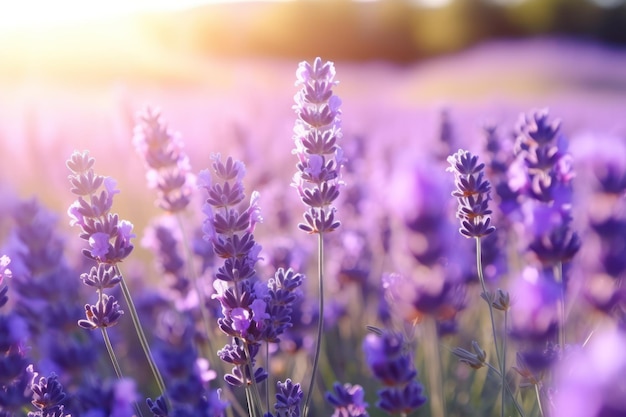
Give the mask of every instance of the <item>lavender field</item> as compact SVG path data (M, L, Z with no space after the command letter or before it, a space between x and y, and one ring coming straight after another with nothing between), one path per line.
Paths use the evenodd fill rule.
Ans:
M103 68L85 61L80 72L23 73L8 67L0 78L0 193L0 416L292 416L498 416L603 417L626 416L626 205L626 52L558 38L486 43L458 53L415 64L288 59L163 57L156 50L143 70L122 63Z

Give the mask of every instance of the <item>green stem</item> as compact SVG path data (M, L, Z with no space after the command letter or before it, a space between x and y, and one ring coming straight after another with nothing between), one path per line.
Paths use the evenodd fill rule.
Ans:
M113 348L106 328L101 326L101 330L106 348L114 368L116 375L118 379L122 379L123 375L118 361ZM134 407L138 417L143 417L141 410L137 402L134 402ZM101 291L98 292L101 294Z
M535 384L535 391L538 405L541 416L545 416L543 409L542 402L541 393L538 384Z
M128 306L135 330L139 339L143 350L162 396L166 398L165 394L166 390L164 382L162 377L155 362L148 343L144 333L133 301L128 287L119 267L116 265L115 267L118 275L122 278L120 282L122 291Z
M496 329L493 311L493 308L490 295L487 291L485 283L484 278L482 267L481 244L480 237L476 237L476 259L477 271L480 283L482 288L483 294L488 305L490 317L492 332L493 339L496 355L497 362L500 367L502 363L499 350L497 340ZM500 369L501 373L505 373L503 369Z
M502 382L501 403L501 417L504 417L505 407L505 391L507 386L506 379L506 337L508 312L506 309L504 312L504 329L502 337L502 361L501 365L502 373Z
M561 352L563 352L565 345L565 322L566 318L565 307L565 292L564 287L562 267L562 263L559 263L553 267L553 272L555 277L555 281L560 285L560 299L558 303L559 305L559 316L560 322L558 338L559 343Z
M265 363L268 369L268 376L266 384L265 394L266 404L266 408L269 412L270 408L270 388L271 376L269 372L269 343L266 343L266 359Z
M253 397L251 398L257 405L257 406L261 412L261 416L265 414L263 410L263 404L257 382L256 381L254 369L252 365L252 359L250 355L250 351L247 343L244 339L240 342L243 343L245 354L246 354L247 362L246 366L248 367L250 373L252 385L252 393Z
M307 417L312 394L314 387L321 348L324 319L324 304L323 281L323 268L324 264L323 257L323 233L319 231L318 238L318 273L319 311L316 345L315 353L309 386L309 388L303 408L302 416Z
M256 415L255 406L254 408L253 402L254 402L251 395L250 388L247 384L245 390L246 400L248 408L248 417L255 417ZM244 376L245 374L245 370L242 372Z
M446 412L441 366L441 357L438 346L439 339L437 329L436 320L431 317L427 317L424 321L424 328L426 332L424 339L430 341L425 345L428 350L427 357L430 358L426 362L429 375L430 390L431 402L430 400L431 413L433 417L444 417Z
M508 384L509 383L506 383L505 388L508 394L509 394L513 401L513 403L516 409L521 417L525 417L525 414L523 410L516 399ZM485 365L491 369L497 376L501 376L501 374L499 370L494 367L494 366L487 362L485 362Z
M105 327L101 327L101 329L105 345L111 361L113 365L116 375L118 379L122 379L123 377L122 371L114 351L107 331Z

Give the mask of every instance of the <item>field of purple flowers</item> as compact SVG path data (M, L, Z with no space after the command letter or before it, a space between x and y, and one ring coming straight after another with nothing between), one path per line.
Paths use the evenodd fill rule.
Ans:
M332 62L317 58L300 63L267 61L203 62L200 70L128 84L95 82L73 89L41 79L27 85L6 85L7 98L1 100L0 241L0 416L306 417L311 416L484 416L607 417L626 416L626 212L624 196L626 189L626 54L592 46L552 41L533 41L515 45L503 42L412 67Z

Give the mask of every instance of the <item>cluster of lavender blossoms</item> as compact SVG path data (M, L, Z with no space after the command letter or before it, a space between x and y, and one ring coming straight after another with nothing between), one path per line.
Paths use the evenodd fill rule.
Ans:
M34 370L34 365L27 365L32 359L27 356L28 348L25 344L24 336L26 332L19 316L15 311L10 311L7 315L0 313L0 417L10 417L25 414L26 405L29 400L37 410L33 412L28 412L27 417L72 417L64 412L67 395L57 377L53 372L49 377L42 377L37 380L38 375ZM13 272L8 267L12 260L7 256L3 254L0 258L0 308L4 307L9 301L8 292L8 285L3 284L4 278L13 278Z
M183 143L177 135L169 130L161 116L160 111L148 107L136 116L138 120L134 130L133 143L138 154L142 157L148 170L147 175L149 187L157 190L157 205L164 210L173 213L181 211L189 204L192 195L193 179L188 157L183 148Z
M69 177L72 193L78 195L78 199L72 204L68 210L72 225L78 225L82 231L78 236L90 245L82 251L84 255L97 262L97 266L92 267L89 273L80 276L86 285L96 288L99 298L95 305L85 305L86 320L80 320L79 325L87 329L106 328L117 324L123 312L114 296L105 294L103 290L115 287L122 279L117 269L116 265L128 256L133 250L131 239L136 236L132 233L133 224L126 220L120 220L118 215L111 212L114 195L119 192L113 179L96 174L93 168L95 161L88 153L75 151L67 162L67 166L72 173Z
M455 216L461 221L460 233L469 238L481 238L495 232L495 227L491 225L491 211L488 204L491 199L490 193L491 187L489 181L485 178L484 169L485 165L478 162L478 157L465 150L460 150L448 158L449 166L448 171L454 172L456 190L451 194L458 199L458 209Z
M304 217L304 223L299 224L299 228L308 233L321 233L333 231L338 228L340 223L335 218L336 208L332 205L339 195L339 188L342 184L341 179L341 169L343 162L343 151L336 141L342 137L340 118L341 99L333 93L333 87L339 82L335 80L335 68L333 62L323 62L320 58L316 58L312 65L307 62L300 63L297 72L296 86L302 86L295 96L294 109L298 117L294 127L294 139L296 147L293 152L298 158L297 171L293 178L293 185L297 190L301 200L307 207Z
M207 190L208 197L203 208L206 218L203 229L207 240L212 243L216 255L224 261L215 274L214 288L216 292L212 297L220 302L222 315L218 320L218 327L233 340L217 353L224 362L233 365L232 372L223 377L231 386L254 386L268 378L268 373L262 366L255 369L256 359L262 342L273 343L280 341L279 337L291 324L292 306L297 302L300 295L298 289L303 281L303 276L292 271L279 268L267 284L260 281L255 268L262 247L255 241L253 232L256 224L262 220L258 205L259 193L253 192L249 204L243 203L245 198L243 180L245 168L242 162L229 158L224 163L217 154L213 158L212 173L205 169L198 176L199 185ZM289 380L284 383L278 383L276 410L279 415L292 415L280 411L287 405L294 406L288 398L301 398L300 384L293 385Z
M560 131L560 121L549 121L549 110L537 110L521 116L518 126L515 147L516 159L509 172L510 178L509 185L521 198L521 208L527 227L532 231L528 248L538 259L543 266L550 267L568 262L579 250L581 243L577 233L571 230L572 214L572 182L574 175L571 156L567 151L567 140Z

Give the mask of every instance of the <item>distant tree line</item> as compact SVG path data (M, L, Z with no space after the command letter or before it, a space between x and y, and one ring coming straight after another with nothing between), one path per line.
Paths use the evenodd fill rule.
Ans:
M508 38L512 39L541 36L565 37L597 42L617 47L626 47L626 1L614 0L612 7L601 7L590 0L532 0L507 2L491 0L453 0L445 7L431 8L419 6L417 2L397 0L383 0L372 2L358 2L346 0L300 0L287 2L214 4L173 15L153 16L145 21L145 29L166 47L185 48L196 52L233 56L273 56L299 58L319 55L331 59L349 59L353 60L382 59L404 62L458 50L486 40Z

